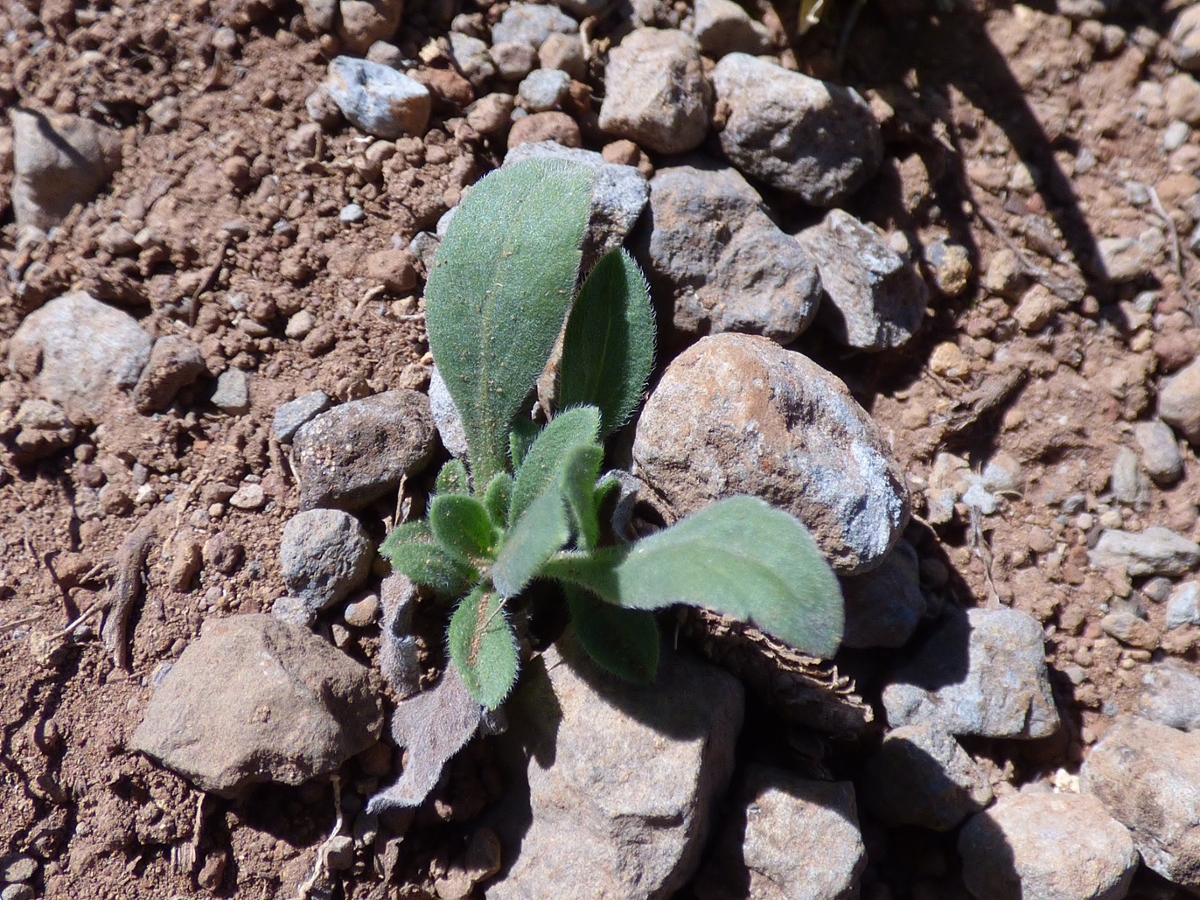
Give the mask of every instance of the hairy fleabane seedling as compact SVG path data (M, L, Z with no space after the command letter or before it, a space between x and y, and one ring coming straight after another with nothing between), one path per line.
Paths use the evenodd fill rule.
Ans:
M426 320L431 352L462 418L468 446L467 461L453 459L440 470L426 520L399 525L380 550L410 580L459 599L447 629L450 656L474 698L492 710L504 702L519 674L518 644L509 613L533 579L555 579L563 589L578 641L602 666L630 680L650 681L658 668L659 632L652 611L682 602L747 621L804 652L831 656L840 642L844 616L838 582L802 523L752 496L726 498L635 544L605 542L599 510L619 482L613 473L602 474L604 440L636 412L653 365L653 316L647 285L631 256L619 248L602 257L577 290L583 238L590 214L593 177L588 167L558 160L530 159L488 174L464 197L439 250L426 286ZM554 417L539 430L529 416L529 398L561 335L563 342Z

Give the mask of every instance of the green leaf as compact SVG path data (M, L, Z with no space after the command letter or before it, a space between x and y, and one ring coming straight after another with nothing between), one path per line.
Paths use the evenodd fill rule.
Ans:
M543 428L522 462L516 474L509 519L515 523L533 501L550 484L561 480L562 467L569 451L578 446L595 445L600 421L599 409L593 407L580 407L562 412Z
M596 547L599 539L599 526L596 501L596 484L603 458L603 450L598 444L576 445L568 451L562 463L562 483L563 495L575 529L579 546L582 550L590 550Z
M454 596L463 594L479 577L475 568L453 558L441 547L432 541L432 535L425 521L407 523L393 531L380 547L380 554L389 560L393 569L405 575L416 584L427 586L440 594ZM419 529L409 529L415 525L423 526ZM423 540L420 536L421 532L426 536Z
M453 494L469 494L470 490L468 474L464 463L458 459L450 459L442 468L437 477L435 487L435 493L440 495Z
M391 531L379 547L379 554L387 559L397 546L414 542L429 542L433 540L433 534L426 520L414 520L397 526Z
M510 455L513 471L519 469L525 457L541 430L537 423L531 419L523 416L518 416L513 423L509 437Z
M583 589L569 585L564 585L571 620L580 644L597 663L607 670L627 680L640 683L652 682L657 672L660 648L660 634L653 613L647 610L628 609L606 603Z
M426 287L426 322L431 352L464 422L473 478L481 487L506 466L510 426L549 359L573 297L581 255L581 244L590 213L593 175L586 167L558 160L528 159L496 171L477 182L460 204L437 253Z
M599 261L583 284L568 319L559 374L558 405L564 407L585 404L597 405L602 413L601 438L606 437L626 422L638 407L653 366L654 350L654 315L646 282L637 265L625 250L617 249L608 253Z
M429 521L434 537L447 553L463 562L475 565L493 558L498 537L485 507L481 502L469 496L451 494L435 496L430 504Z
M519 518L514 520L504 537L491 572L491 578L497 590L506 598L516 596L541 570L546 561L570 539L570 532L564 500L557 484L552 484L532 502Z
M677 603L701 607L748 622L804 652L821 657L832 656L840 643L845 618L839 583L803 525L792 516L756 498L743 496L722 500L629 548L608 548L590 553L568 554L545 563L540 574L585 586L607 602L634 609L654 609Z
M499 529L507 528L513 481L512 477L506 472L500 472L495 475L485 491L483 502L494 526Z
M495 710L508 695L516 680L519 664L516 641L511 627L503 612L503 601L497 594L478 585L457 607L449 623L448 642L450 655L470 693L481 704Z

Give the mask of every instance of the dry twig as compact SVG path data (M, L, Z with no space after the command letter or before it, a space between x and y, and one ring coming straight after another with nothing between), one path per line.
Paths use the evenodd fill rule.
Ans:
M127 670L129 663L129 651L126 633L130 615L141 593L142 583L142 570L146 562L155 533L155 526L149 521L143 523L123 541L116 554L115 561L116 577L113 586L107 594L105 600L110 610L102 629L101 635L105 646L112 654L115 666Z

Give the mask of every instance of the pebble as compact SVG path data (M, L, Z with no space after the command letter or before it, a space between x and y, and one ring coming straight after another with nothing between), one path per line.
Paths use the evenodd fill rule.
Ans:
M33 880L37 874L39 866L37 859L31 856L22 854L11 854L0 857L0 881L11 883L23 883Z
M313 609L305 599L291 596L282 596L275 600L271 609L271 616L281 622L303 628L310 629L314 626L317 618L317 611Z
M316 319L312 312L306 309L302 309L290 317L285 328L285 336L294 340L300 340L307 336L316 327Z
M1164 151L1169 152L1176 150L1186 142L1190 136L1191 129L1187 122L1176 120L1169 124L1162 134L1161 145Z
M514 121L508 135L507 146L509 150L526 143L554 142L568 148L578 148L582 146L582 135L578 124L566 113L555 111L548 111L525 116Z
M432 106L432 100L428 89L417 81L387 66L346 56L339 56L329 63L329 77L323 85L341 111L352 124L371 135L387 139L394 139L406 134L423 136L427 128Z
M535 48L528 44L520 41L504 41L494 44L489 50L489 55L498 76L504 81L519 82L537 67L537 54Z
M488 45L478 38L452 31L449 36L451 58L463 74L475 88L482 88L496 73L496 67L488 51Z
M244 510L253 510L261 508L267 500L264 490L260 484L251 483L242 485L230 498L228 502L233 507Z
M340 16L338 20L338 35L341 40L343 50L349 55L363 56L375 42L391 40L399 25L404 8L404 0L340 0Z
M587 77L587 63L584 53L582 41L576 35L557 33L549 34L538 50L539 65L544 69L557 69L565 72L573 79L584 82Z
M1030 616L1015 609L949 608L935 630L915 649L914 655L891 674L882 696L889 726L929 724L950 734L1029 739L1048 737L1058 730L1059 722L1046 667L1042 626Z
M342 207L339 213L339 220L348 224L354 224L361 223L365 218L365 212L362 206L356 203L349 203Z
M250 404L249 397L249 375L241 369L229 368L220 374L216 381L215 389L210 399L214 406L226 413L233 415L239 415L248 412Z
M818 320L843 345L869 351L892 349L906 344L923 322L929 297L927 286L914 266L889 246L885 236L841 210L835 209L826 214L821 223L797 233L796 239L816 261L825 295L818 312Z
M1180 68L1190 71L1200 71L1200 9L1189 5L1180 11L1171 28L1169 35L1172 55Z
M1167 629L1174 629L1187 624L1200 624L1200 583L1192 580L1179 585L1172 590L1167 601L1165 617L1165 624Z
M300 0L300 4L303 10L306 19L312 30L318 33L331 32L334 27L339 6L338 0Z
M1192 444L1200 447L1200 359L1184 367L1165 381L1159 393L1158 412L1160 419L1181 434Z
M317 415L329 409L333 401L325 392L317 390L300 396L277 407L272 422L272 436L281 443L289 443L299 428L311 420Z
M718 62L712 76L717 98L727 106L730 113L718 140L725 156L743 172L816 206L833 206L845 200L866 183L880 167L883 157L883 141L880 127L866 102L853 89L825 82L785 69L769 61L741 53L729 53Z
M694 512L720 497L744 494L770 497L773 504L792 513L806 525L821 550L839 575L859 574L879 564L900 535L909 518L909 498L904 474L875 422L855 401L843 383L800 353L784 349L766 338L732 333L705 337L677 357L667 368L648 400L636 429L633 456L640 477L680 516Z
M29 399L21 402L13 421L16 433L5 441L10 444L16 464L24 465L48 458L73 445L78 431L72 424L63 410L57 405L48 401L36 399Z
M301 507L305 509L330 506L352 510L361 508L396 489L402 478L422 470L429 463L435 448L435 432L428 397L414 390L395 390L343 404L316 416L296 432L293 438L293 461L301 492Z
M364 628L373 624L380 614L380 598L375 594L368 594L360 600L348 603L344 611L343 618L347 625L358 628Z
M1009 900L1018 896L1024 900L1093 900L1126 896L1140 860L1129 830L1106 813L1103 804L1093 796L1029 789L1000 798L993 807L972 817L959 835L958 848L963 861L963 881L976 900Z
M1131 577L1160 575L1167 576L1180 576L1195 568L1200 561L1200 546L1184 537L1160 526L1152 526L1139 533L1110 529L1104 531L1093 549L1089 553L1089 561L1094 568L1101 570L1120 565Z
M716 60L731 52L739 52L755 55L769 53L772 46L770 34L766 26L750 17L744 8L732 0L696 0L691 33L705 57Z
M323 610L343 599L367 578L374 555L374 547L356 518L342 511L329 509L311 509L297 514L284 525L280 546L281 574L289 590L316 610Z
M207 539L202 548L202 556L204 565L224 575L230 575L237 571L244 559L244 547L233 539L224 531L218 531Z
M970 251L960 244L938 239L927 245L923 251L924 258L931 271L935 286L946 297L953 298L962 294L969 285L974 272Z
M1101 619L1100 626L1102 630L1122 643L1133 647L1151 651L1158 648L1160 640L1159 632L1149 622L1126 609L1112 611Z
M521 82L518 88L518 94L522 107L532 112L542 112L560 108L569 97L571 78L566 72L556 69L539 69L532 70Z
M1117 449L1110 478L1110 485L1113 499L1121 503L1134 504L1142 504L1149 501L1149 484L1139 467L1138 455L1132 449L1123 446Z
M138 411L147 414L163 411L167 408L181 389L192 384L207 370L199 345L187 338L179 335L169 335L160 338L154 342L149 358L133 391L133 399Z
M114 392L133 389L151 354L152 339L132 316L97 300L85 292L76 292L53 299L27 316L9 341L8 368L30 379L36 392L43 398L59 404L75 424L102 420L112 403Z
M845 627L842 645L849 648L900 647L907 643L928 609L920 587L920 566L916 552L909 543L900 538L879 565L865 574L840 579L845 603Z
M493 45L505 42L518 42L537 50L551 33L577 33L579 24L572 18L554 6L520 2L510 4L492 29Z
M1195 864L1194 848L1200 844L1200 733L1180 731L1140 717L1120 715L1086 757L1080 775L1082 790L1099 798L1110 815L1129 829L1144 863L1157 874L1191 892L1200 887L1200 873Z
M331 130L338 127L342 121L342 112L325 85L320 85L305 99L305 110L314 122L325 129Z
M383 725L383 710L368 669L307 630L256 614L205 620L199 639L189 644L154 691L142 721L130 740L130 749L144 752L193 782L200 789L225 797L235 796L251 784L272 781L294 786L337 769L342 762L377 741Z
M605 76L605 96L599 112L599 127L608 134L627 138L648 149L667 154L682 153L696 148L707 136L714 92L704 72L699 49L694 39L681 31L641 28L631 32L609 54Z
M985 808L994 798L987 776L951 735L928 724L898 727L887 734L879 751L867 762L861 784L860 796L868 808L887 826L913 825L939 832L950 831L969 816Z
M1101 239L1097 244L1104 272L1111 281L1118 282L1132 281L1141 277L1152 268L1163 248L1162 233L1156 229L1149 229L1136 239L1131 237Z
M782 769L756 764L748 766L742 782L731 801L733 812L710 852L709 860L692 884L696 900L742 900L746 898L857 898L861 877L867 865L866 850L858 822L854 786L849 782L829 782L804 779Z
M1147 719L1169 727L1185 731L1193 731L1200 727L1200 678L1175 663L1165 662L1146 667L1142 679L1143 687L1138 699L1138 714Z
M32 900L36 895L34 888L27 884L20 883L18 884L10 884L4 887L0 894L0 900Z
M1176 438L1170 427L1162 421L1137 423L1134 430L1134 436L1142 451L1141 462L1146 471L1155 482L1161 485L1169 485L1179 480L1183 474L1183 461Z
M647 245L637 249L657 296L669 298L673 308L673 325L684 335L738 331L764 335L785 345L796 339L815 318L821 299L821 283L811 255L778 227L771 218L760 195L733 168L680 166L659 169L650 183L650 216Z
M12 129L13 177L11 187L11 200L18 229L29 226L45 232L59 224L76 204L88 204L120 167L122 144L120 132L85 118L53 112L42 113L13 107L9 114Z
M1066 301L1054 294L1041 284L1035 284L1026 291L1012 312L1013 317L1023 332L1037 333L1052 323L1056 316L1067 307Z

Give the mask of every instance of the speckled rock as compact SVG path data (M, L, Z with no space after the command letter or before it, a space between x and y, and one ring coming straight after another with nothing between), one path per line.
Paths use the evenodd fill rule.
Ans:
M716 96L726 122L718 137L723 153L740 170L816 206L834 206L851 195L876 173L883 159L883 142L879 126L866 102L852 89L823 82L744 53L730 53L719 61L712 75Z
M492 30L493 44L512 42L527 44L536 51L551 33L574 33L578 31L578 22L554 6L520 2L510 4Z
M342 112L352 124L371 135L387 139L394 139L406 134L421 136L425 134L432 107L431 95L424 85L388 66L347 56L339 56L329 63L329 76L323 86Z
M373 546L359 522L352 516L340 510L314 509L298 513L285 524L280 545L281 573L288 588L315 610L325 609L347 596L366 579L373 556Z
M949 608L938 627L916 649L914 655L890 676L882 698L891 727L928 723L950 734L1033 739L1053 735L1060 725L1046 668L1043 629L1033 617L1013 609Z
M1142 676L1142 689L1138 699L1138 715L1166 726L1186 731L1192 731L1200 727L1200 679L1179 665L1169 662L1146 667Z
M1095 797L1072 793L1053 793L1047 790L1028 790L1001 798L993 807L974 816L964 827L957 843L962 857L964 882L977 900L1119 900L1127 894L1138 864L1138 854L1128 829L1107 814L1102 804Z
M904 345L922 324L929 298L928 288L920 274L910 262L890 247L881 233L841 210L831 210L820 224L801 231L795 238L816 261L826 297L820 306L819 320L841 344L861 350L877 351L895 348Z
M1179 585L1172 590L1167 601L1165 624L1168 629L1178 628L1186 624L1200 624L1200 582L1189 581Z
M759 194L733 168L695 164L659 169L650 184L650 227L641 231L649 237L638 251L657 297L671 298L675 328L687 335L733 331L761 334L785 344L795 339L814 319L822 295L815 263L807 252L773 223Z
M435 447L435 432L427 396L414 391L396 390L341 405L317 416L297 431L293 440L295 470L300 485L302 508L329 507L354 511L397 488L401 478L419 471L429 462Z
M1196 360L1166 380L1159 393L1158 409L1159 417L1194 445L1200 445L1200 360Z
M599 112L599 127L607 133L632 140L641 146L662 153L682 153L696 148L707 134L712 104L712 88L704 73L699 50L694 39L680 31L645 28L632 31L610 52L605 73L605 96Z
M300 428L316 416L330 408L332 400L324 391L313 391L300 396L277 407L272 420L272 436L282 443L289 443Z
M877 566L896 541L910 516L905 477L879 430L839 380L802 355L761 337L726 333L703 338L672 362L649 398L637 427L633 453L637 474L681 516L694 512L717 498L752 493L794 514L807 526L823 553L840 574L856 574Z
M307 630L282 623L267 615L239 615L205 621L200 638L189 645L157 686L141 723L130 741L130 748L146 753L193 782L199 788L228 798L254 783L268 781L296 785L337 768L344 761L377 741L384 720L378 692L371 684L369 670Z
M861 876L868 862L858 823L854 786L848 782L823 782L804 779L784 770L751 764L732 802L734 810L693 887L697 900L830 900L857 896Z
M866 573L841 579L845 608L845 627L842 645L849 648L900 647L907 643L928 609L920 587L919 561L916 552L910 544L900 539L879 565Z
M1200 546L1184 537L1161 526L1151 526L1137 533L1113 529L1105 530L1089 554L1090 565L1101 571L1114 567L1121 567L1132 577L1157 575L1179 576L1195 568L1200 561Z

